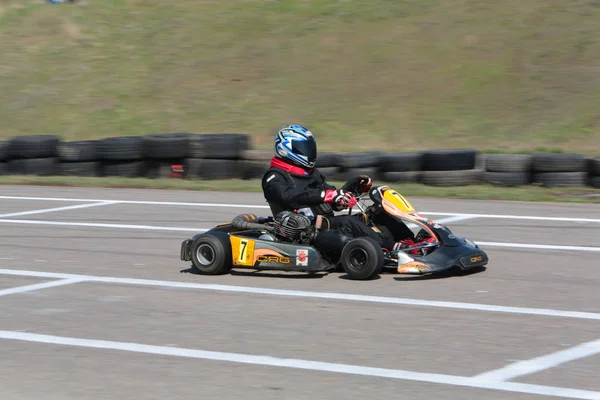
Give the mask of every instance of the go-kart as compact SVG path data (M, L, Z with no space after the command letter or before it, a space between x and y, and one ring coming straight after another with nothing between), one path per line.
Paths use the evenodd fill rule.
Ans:
M397 242L407 237L420 245L402 247L392 250L384 249L374 240L368 237L353 238L339 232L323 227L328 224L327 218L318 216L313 220L299 212L284 212L277 216L260 217L253 214L242 214L235 217L232 221L218 225L204 233L200 233L182 242L180 256L182 261L191 261L199 274L214 275L229 273L232 268L305 272L312 273L327 271L344 270L350 279L361 280L372 279L384 270L392 269L400 274L427 275L455 268L466 270L486 265L489 257L471 240L454 236L448 228L419 214L408 200L387 185L373 186L368 193L361 193L356 179L347 182L342 188L353 193L357 199L356 207L360 210L353 217L360 218L374 229L388 229ZM347 213L353 215L352 207Z

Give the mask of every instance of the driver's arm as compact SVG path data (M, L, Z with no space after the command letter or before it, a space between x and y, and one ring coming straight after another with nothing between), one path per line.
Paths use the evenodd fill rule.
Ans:
M286 205L293 208L318 205L323 204L324 200L321 193L325 190L335 189L333 186L326 184L321 188L311 188L299 187L291 185L278 172L274 172L262 181L263 192L267 200Z

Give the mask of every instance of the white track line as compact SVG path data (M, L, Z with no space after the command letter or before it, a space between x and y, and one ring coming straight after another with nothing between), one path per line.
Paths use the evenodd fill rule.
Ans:
M461 216L457 216L445 218L433 221L436 222L440 224L446 224L450 223L463 221L478 218L477 216L471 215L459 215Z
M527 360L520 361L506 366L502 368L477 375L473 378L484 380L500 382L510 380L521 376L535 373L558 366L558 365L591 356L600 353L600 339L599 339L543 356Z
M474 241L479 245L493 247L515 248L532 249L557 250L577 251L596 252L600 252L600 247L590 247L562 245L554 245L534 244L512 243L491 242L479 241Z
M76 209L80 209L93 207L104 206L114 204L118 202L110 201L101 202L79 205L68 206L55 208L34 210L0 215L0 218L4 218L20 216L36 214L40 214L47 213L63 211Z
M79 279L83 281L127 285L167 287L187 289L212 290L217 291L291 297L338 300L415 306L434 307L515 314L532 315L593 320L600 320L600 313L583 312L533 308L515 307L468 303L440 301L352 294L308 291L288 290L257 287L193 283L187 282L154 280L84 275L9 269L0 269L0 275L24 276L63 279Z
M4 296L12 294L22 293L34 291L42 289L61 286L73 284L81 282L85 280L80 278L67 278L59 280L29 285L0 290L0 296Z
M0 196L0 199L27 200L54 201L67 202L101 202L110 201L115 203L126 204L153 205L168 205L179 206L202 207L216 207L239 208L250 208L269 209L269 205L234 204L222 203L205 203L183 202L148 201L120 200L85 199L54 198L36 197L6 196Z
M0 219L0 223L26 224L35 225L66 226L102 228L124 229L147 230L152 231L156 230L161 231L170 231L193 232L203 233L209 229L199 228L192 228L174 227L160 226L138 225L118 224L96 223L74 222L51 221L37 220L22 220Z
M140 225L118 224L95 223L75 222L54 221L34 220L26 220L0 219L0 223L24 224L35 225L63 226L99 228L120 229L127 229L157 231L173 231L199 233L206 232L210 228L192 228L178 227L160 226ZM581 251L588 252L600 252L600 247L569 246L561 245L531 244L494 242L486 242L473 239L478 245L494 247L533 249L556 250Z
M207 203L181 202L151 201L118 200L96 199L76 199L64 198L42 197L10 196L0 196L0 199L27 200L52 201L77 202L102 202L111 201L116 203L129 204L154 205L168 205L181 206L204 207L220 207L269 209L269 205L245 204ZM558 217L530 216L494 214L481 214L427 211L420 211L421 214L426 215L449 216L467 216L477 218L481 218L529 220L550 221L575 222L581 222L600 223L600 219L594 218Z
M134 343L98 340L55 336L11 331L0 331L0 339L14 340L68 346L125 351L129 352L180 357L246 364L324 372L347 374L424 382L466 387L532 394L579 399L600 399L600 392L584 390L507 382L491 382L469 377L417 372L395 369L376 368L365 366L333 363L298 359L289 359L269 356L221 352Z
M501 219L531 220L545 221L570 222L600 223L600 219L590 218L562 217L555 217L533 216L510 215L494 214L466 214L460 213L438 212L418 212L422 214L445 216L469 216L478 218Z

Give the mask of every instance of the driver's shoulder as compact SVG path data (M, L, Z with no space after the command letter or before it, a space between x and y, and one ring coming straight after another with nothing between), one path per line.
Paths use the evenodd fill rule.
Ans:
M284 179L287 180L287 172L278 168L272 167L268 169L267 169L263 175L262 181L264 185L276 180Z

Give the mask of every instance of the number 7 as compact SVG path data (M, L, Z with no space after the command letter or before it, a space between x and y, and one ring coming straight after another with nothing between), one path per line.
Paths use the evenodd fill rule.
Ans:
M241 239L240 244L242 247L237 261L243 263L245 260L245 252L248 242L247 240L242 240Z

